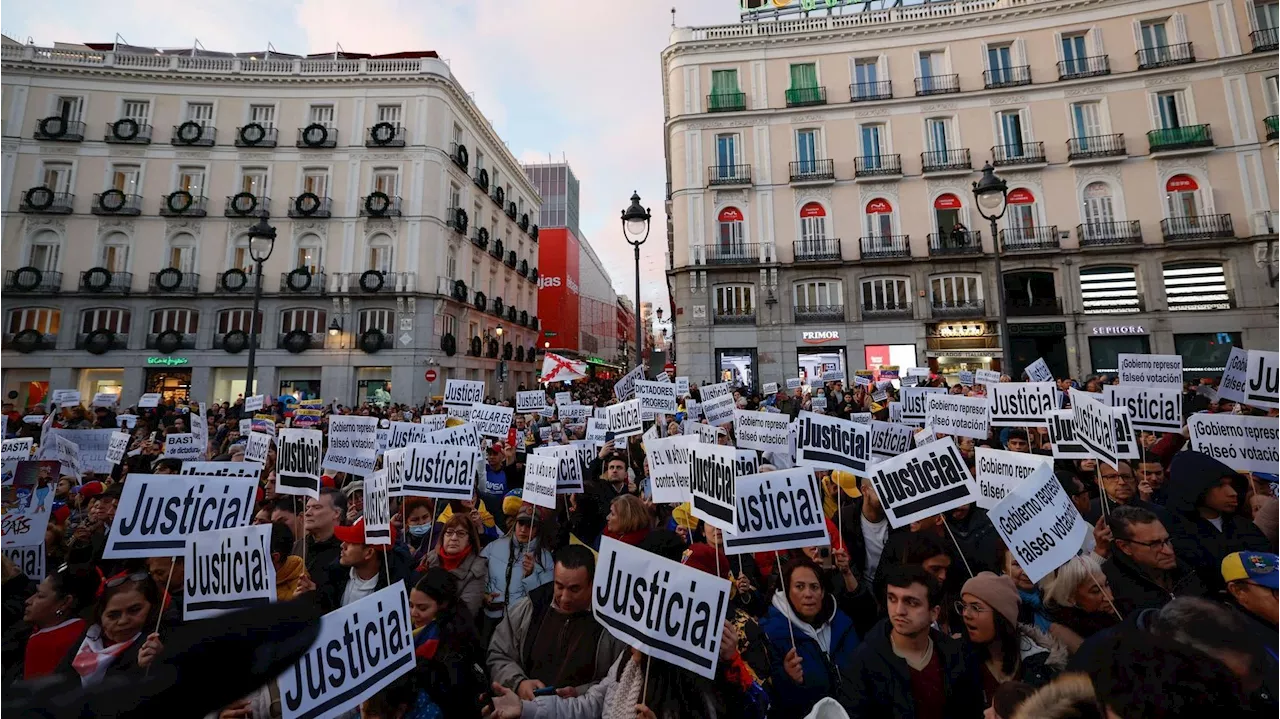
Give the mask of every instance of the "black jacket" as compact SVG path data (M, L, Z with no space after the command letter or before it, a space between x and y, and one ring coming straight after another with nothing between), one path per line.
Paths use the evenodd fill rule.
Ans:
M905 661L894 653L889 636L891 626L888 620L882 620L871 631L855 652L851 677L847 683L847 703L845 707L851 717L894 717L898 719L915 719L914 698L911 689L910 670ZM977 719L984 712L982 684L977 662L965 649L961 642L931 629L935 652L942 661L944 686L947 702L945 714L949 719Z
M1207 595L1207 589L1196 572L1179 559L1177 566L1171 572L1173 582L1171 590L1167 590L1154 581L1148 573L1122 552L1114 550L1110 559L1103 566L1103 570L1110 584L1116 606L1124 616L1141 609L1158 609L1176 597L1189 596L1198 597Z
M342 598L351 576L350 567L343 566L336 560L322 570L318 570L312 575L317 587L321 603L327 613L342 606ZM391 551L383 555L383 561L387 562L386 567L379 567L375 592L389 586L388 575L391 582L404 581L409 574L410 566L410 557L406 544L398 542L392 545Z
M964 520L955 520L948 511L945 519L955 539L974 574L983 571L991 571L995 573L1003 573L999 550L1001 541L986 511L973 505Z
M341 543L335 535L326 540L318 541L308 534L296 541L292 553L305 559L306 572L314 578L317 572L324 572L332 565L337 563L341 550Z
M1176 456L1171 466L1168 488L1169 503L1168 508L1174 516L1169 531L1174 540L1175 550L1179 558L1186 562L1200 574L1201 579L1211 591L1223 589L1225 585L1221 577L1221 561L1226 555L1240 551L1270 552L1269 541L1252 522L1234 513L1220 515L1222 526L1220 531L1199 513L1205 494L1224 478L1230 478L1242 504L1245 500L1248 482L1244 477L1220 462L1199 452L1183 451Z

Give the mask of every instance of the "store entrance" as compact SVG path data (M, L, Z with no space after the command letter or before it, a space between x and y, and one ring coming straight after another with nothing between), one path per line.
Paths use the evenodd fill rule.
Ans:
M821 379L825 372L838 371L845 372L846 380L848 376L846 350L842 347L828 347L824 348L798 347L798 375L806 385L821 385Z
M192 371L179 369L147 369L145 393L161 393L163 404L184 404L189 402Z

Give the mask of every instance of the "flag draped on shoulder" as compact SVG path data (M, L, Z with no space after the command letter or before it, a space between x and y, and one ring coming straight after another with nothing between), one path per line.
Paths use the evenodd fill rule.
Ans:
M539 381L543 384L560 381L571 381L587 377L586 370L586 363L569 359L560 355L548 352L545 356Z

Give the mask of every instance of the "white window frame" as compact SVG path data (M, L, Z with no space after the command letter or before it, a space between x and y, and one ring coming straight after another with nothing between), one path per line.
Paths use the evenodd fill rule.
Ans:
M132 239L127 233L117 230L113 230L104 234L100 239L97 257L97 265L105 268L113 272L130 272L133 257L132 248ZM107 256L111 249L115 249L117 253L123 252L124 259L122 267L113 267ZM123 241L113 239L122 236Z
M64 239L61 233L51 229L46 228L35 231L28 236L24 253L25 260L24 265L35 267L45 272L56 272L60 271L62 256L61 252ZM50 248L43 251L51 255L53 261L37 262L36 258L37 248Z
M78 334L88 334L98 330L106 330L115 334L122 334L127 335L131 327L131 310L123 308L102 307L85 309L80 314L78 329Z
M313 273L324 272L325 239L316 234L308 232L299 236L295 242L293 254L293 268L307 266ZM318 262L310 265L304 265L301 253L309 250L315 250Z
M396 126L403 126L404 114L404 103L384 103L380 102L375 106L374 119L374 123L388 122ZM387 119L387 115L393 116L393 119Z
M312 307L296 307L281 310L279 315L280 325L280 333L285 334L297 330L302 330L314 335L319 334L327 330L326 322L327 318L327 313L325 309Z
M159 334L166 331L173 330L185 335L194 334L198 331L199 312L193 309L185 308L159 308L151 311L148 320L148 334ZM157 321L159 321L159 326L157 329Z
M200 197L206 197L209 180L209 167L205 165L189 164L191 165L175 165L171 182L172 191L183 190L181 180L184 175L190 175L199 174L200 182L197 190L188 190L197 201Z
M370 308L360 310L357 315L357 333L362 334L371 329L381 330L385 335L391 335L395 329L395 310L386 308Z
M184 273L198 273L199 260L198 243L194 235L187 232L179 232L167 239L164 261L164 268L173 268L178 269ZM190 266L185 268L176 266L173 260L175 253L183 250L190 250Z
M199 123L205 128L212 128L216 126L217 108L217 102L213 100L188 100L184 102L183 122L193 121ZM209 107L210 117L206 118L202 118L196 117L195 107Z
M931 304L936 305L946 302L969 302L980 301L984 300L983 275L976 273L950 273L929 275L929 296ZM943 297L939 298L935 290L935 283L941 285ZM947 294L953 294L954 298L948 297Z
M337 107L336 103L329 102L309 103L307 115L307 124L320 124L329 129L334 129L337 127L338 119ZM327 109L328 119L323 118Z
M123 162L113 162L108 164L103 187L107 189L118 189L127 195L133 194L140 195L143 184L143 168L141 163ZM119 187L115 184L116 174L128 175L133 174L133 182L131 188L128 182L124 183L127 187Z
M260 124L265 129L271 129L276 127L276 122L279 112L278 104L274 103L266 103L254 102L247 105L245 111L245 124L256 123ZM266 109L270 110L269 119L264 120L255 118L253 112L258 109Z
M797 163L803 161L799 154L799 138L801 133L808 132L815 133L814 150L815 154L813 160L816 163L827 159L827 153L825 139L825 134L822 127L807 126L794 129L792 136L793 149L792 156Z
M862 278L859 283L859 300L864 308L881 309L887 308L910 307L913 300L911 293L911 283L909 278L900 276L874 276ZM883 306L874 304L877 288L884 300ZM873 305L866 305L867 287L873 288L871 292ZM889 295L893 295L892 302Z
M34 184L37 186L48 185L51 190L56 193L71 193L76 181L76 163L69 160L42 160L37 167L38 174ZM50 184L47 179L50 171L65 171L65 182L61 181Z
M132 119L140 125L150 124L152 111L154 104L153 99L149 98L142 98L134 96L130 96L120 98L118 106L117 117L122 119L125 118ZM130 112L130 104L135 105L142 105L144 111L140 113L136 112ZM134 110L139 109L135 107Z
M1193 94L1189 86L1176 86L1156 89L1149 92L1148 97L1151 116L1151 129L1156 130L1169 129L1162 126L1159 108L1160 96L1172 94L1179 94L1179 107L1185 109L1185 120L1184 127L1199 124Z
M1025 146L1035 142L1035 136L1031 124L1031 113L1029 107L1003 107L992 112L993 136L1001 141L996 144L1005 145L1011 144L1004 134L1004 128L1002 120L1002 116L1008 113L1017 113L1022 136L1019 140Z
M386 189L380 190L390 197L394 198L400 195L400 167L375 167L371 169L370 180L370 192L378 191L379 178L391 178L393 185L392 191L388 192Z
M87 99L85 95L73 93L52 93L49 100L50 105L49 116L62 116L61 109L64 100L72 100L73 110L65 119L69 122L82 122L86 114Z
M251 192L259 199L269 196L269 190L271 179L271 171L270 166L254 165L241 166L238 171L238 182L233 194L244 191ZM251 177L260 177L260 191L255 192L245 187L246 181Z
M364 270L378 270L389 273L395 271L396 252L395 241L388 235L379 233L369 237L366 241L364 264ZM383 253L387 253L384 262L375 262L375 259L381 258Z
M931 143L930 121L946 121L948 146L945 150L949 152L966 147L961 138L958 118L955 114L947 115L933 115L922 118L922 146L925 152L941 152L933 147Z
M254 314L251 308L229 308L217 311L215 324L218 335L223 335L229 332L238 330L250 333L250 323ZM260 319L257 323L260 334L262 323ZM262 317L262 311L258 310L258 316Z
M793 287L793 300L796 310L802 310L819 307L843 307L843 282L838 279L816 278L794 282ZM824 292L826 296L827 302L820 301ZM810 299L819 300L813 302L807 301Z
M321 192L310 191L317 195L322 200L329 196L331 185L332 175L331 168L327 166L305 166L300 168L299 181L299 195L309 191L307 188L308 180L315 177L322 177L323 191Z
M56 335L61 328L61 310L57 308L41 307L22 307L9 310L6 319L6 334L15 334L30 329L34 330L45 336Z
M715 301L714 310L717 315L728 314L744 314L758 312L755 300L755 286L751 284L736 284L715 285L713 296Z

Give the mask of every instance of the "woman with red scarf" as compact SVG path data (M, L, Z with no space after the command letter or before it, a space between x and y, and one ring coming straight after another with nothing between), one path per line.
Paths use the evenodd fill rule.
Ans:
M635 495L624 494L615 498L611 503L603 535L636 547L652 531L653 519L643 501Z
M428 554L417 570L424 572L434 567L440 567L449 572L455 579L460 603L472 618L477 617L487 589L488 575L488 562L480 553L479 531L468 514L453 514L444 525L440 542L436 549Z
M476 715L474 698L486 689L485 680L471 669L475 665L484 665L485 660L472 618L460 604L456 580L450 572L438 566L428 570L409 592L409 600L417 670L416 684L426 696L418 695L416 709L426 703L435 704L445 717ZM414 716L427 716L431 714L420 712Z
M58 668L58 673L78 675L84 687L99 684L108 673L134 671L149 664L159 645L154 632L161 607L160 592L148 572L136 572L132 574L121 574L108 579L94 611L93 622L71 646Z
M81 616L86 608L92 605L102 582L101 574L88 565L67 568L50 575L41 581L36 592L26 600L23 619L5 636L6 660L10 658L9 648L20 649L21 653L13 652L20 661L5 667L6 679L34 679L52 674L60 662L84 634L88 625Z

